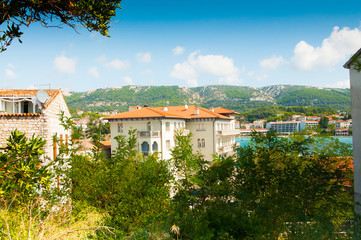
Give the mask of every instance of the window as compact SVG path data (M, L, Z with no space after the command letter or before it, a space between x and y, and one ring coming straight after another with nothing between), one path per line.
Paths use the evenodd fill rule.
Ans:
M201 140L199 139L198 138L197 143L198 148L202 147L201 146Z
M177 124L178 123L174 122L174 129L177 129Z
M148 122L147 125L147 131L151 131L151 122Z
M166 122L166 131L170 131L170 122Z
M142 153L143 151L143 156L148 156L149 152L149 146L148 142L144 141L141 145Z
M118 133L123 133L123 123L118 123Z
M205 139L202 139L202 146L204 149L205 145Z
M170 149L170 140L166 140L166 150L169 151Z
M152 147L153 152L159 151L158 150L158 145L156 141L154 141Z

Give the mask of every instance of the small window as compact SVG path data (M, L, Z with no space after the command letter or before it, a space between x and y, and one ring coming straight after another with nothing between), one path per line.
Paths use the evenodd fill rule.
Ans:
M169 151L170 149L170 140L166 140L166 150Z
M166 122L166 131L170 131L170 122Z
M151 131L151 122L148 122L147 125L147 131Z
M118 123L118 133L123 133L123 123Z
M199 148L203 145L201 145L201 140L199 139L198 138L197 143L198 148Z
M201 142L203 149L205 146L205 139L202 139L202 144Z
M159 151L158 150L158 145L156 141L154 141L152 147L153 152Z

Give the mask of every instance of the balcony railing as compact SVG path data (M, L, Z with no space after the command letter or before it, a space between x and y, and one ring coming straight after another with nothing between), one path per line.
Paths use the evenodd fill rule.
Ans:
M160 131L138 131L138 137L159 137L160 135Z
M233 151L233 150L232 146L220 146L222 147L218 147L218 151L221 152L225 153Z
M240 131L236 129L227 129L229 130L225 130L217 131L218 136L219 135L226 136L235 135L239 135L240 133Z

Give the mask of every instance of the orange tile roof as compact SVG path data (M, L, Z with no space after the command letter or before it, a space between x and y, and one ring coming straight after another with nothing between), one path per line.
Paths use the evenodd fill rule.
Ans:
M151 108L147 107L135 110L128 112L121 113L105 118L106 119L118 119L141 118L179 118L183 119L202 118L215 118L230 119L230 118L217 113L214 113L207 109L190 105L187 110L184 106L167 106L168 111L164 111L165 107L155 107ZM197 107L199 110L199 114L195 115L195 111Z
M12 116L10 117L16 116L21 117L32 116L36 117L34 116L39 116L42 114L38 113L16 113L12 114L6 113L0 113L0 116Z
M13 95L17 96L21 96L32 97L36 96L36 93L41 89L0 89L0 97L3 96L13 96ZM48 101L43 105L43 108L46 108L55 98L60 92L61 94L61 89L44 89L44 90L50 97Z
M214 109L215 114L216 113L223 114L239 114L239 113L232 110L226 109L222 107L218 107Z
M111 147L111 141L99 141L100 144L104 146L102 147L109 147L107 148Z

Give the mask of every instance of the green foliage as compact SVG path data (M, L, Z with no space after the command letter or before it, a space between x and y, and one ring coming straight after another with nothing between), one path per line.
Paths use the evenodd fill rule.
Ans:
M343 91L335 89L329 89L306 88L301 89L297 89L289 92L278 99L276 103L286 106L312 106L327 107L332 106L333 108L340 109L350 108L350 91Z
M71 197L80 210L85 205L93 206L107 214L106 224L113 228L118 237L125 235L135 234L143 229L149 229L154 232L163 227L164 219L167 215L169 210L169 184L171 176L168 170L168 166L166 162L158 159L157 155L151 155L145 158L137 154L136 147L136 143L135 130L129 130L129 139L122 135L117 137L118 146L110 159L105 158L98 154L94 154L93 157L76 155L72 159L72 166L70 176L72 180L72 190Z
M351 152L349 146L342 146L335 139L328 142L318 138L316 142L310 138L298 137L294 139L278 138L272 132L265 136L257 135L250 146L241 148L238 161L240 171L237 177L240 184L240 195L248 200L248 207L254 217L260 220L270 237L276 237L286 231L289 237L297 239L304 237L303 232L310 229L323 232L323 237L331 238L340 228L347 218L352 217L353 200L351 184L352 180L352 159L348 157Z
M0 8L0 25L2 26L7 25L7 29L1 30L0 41L1 45L0 52L6 50L6 49L16 37L21 43L20 38L23 33L19 30L23 26L28 26L35 22L39 22L43 27L48 27L50 23L58 21L58 25L64 24L76 29L79 25L90 31L96 31L105 36L109 36L108 33L111 18L115 16L116 10L119 6L121 0L103 1L71 0L60 1L46 0L25 0L21 1L5 0L1 2L2 6Z
M184 158L193 159L197 164L190 164L191 171L191 177L187 177L186 171L179 171L177 188L172 203L172 213L169 219L169 225L179 226L179 234L172 235L184 239L276 239L282 236L286 239L335 239L338 232L344 231L344 225L347 219L352 217L353 209L352 184L352 162L350 146L341 143L336 140L319 138L314 139L297 136L293 138L278 138L275 133L270 132L266 136L254 134L251 145L238 149L238 158L232 157L223 158L215 156L213 163L208 165L190 151L190 142L177 137L177 141L187 145L173 150L174 156L180 156L179 161L182 167L187 166L187 161L180 161Z
M30 139L25 136L25 133L21 133L16 130L11 133L11 134L7 141L6 147L2 148L3 152L0 152L0 197L10 200L15 196L17 201L27 201L35 196L39 195L41 189L48 188L50 185L50 180L52 175L49 170L47 164L43 163L46 159L41 157L45 150L42 150L45 144L45 140L42 139L33 135Z

